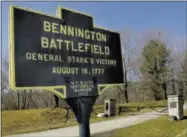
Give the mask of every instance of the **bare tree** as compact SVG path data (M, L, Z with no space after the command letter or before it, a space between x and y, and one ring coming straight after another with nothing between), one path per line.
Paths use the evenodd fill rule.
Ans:
M2 60L2 67L1 71L2 77L1 87L1 91L9 90L9 74L8 69L9 71L9 66L8 61L6 57L5 56Z
M128 64L132 55L133 39L132 34L134 33L130 30L126 29L122 31L121 31L120 35L121 37L121 41L122 57L123 64L124 80L124 84L123 89L121 86L117 86L117 89L124 95L126 103L130 102L129 101L128 94L128 74L129 76L128 71L129 68Z
M31 91L12 91L9 87L9 63L7 57L4 57L2 61L2 68L1 73L2 71L2 84L1 91L4 93L2 97L2 100L4 104L4 107L8 109L28 109L31 102L30 101L32 97L33 92Z

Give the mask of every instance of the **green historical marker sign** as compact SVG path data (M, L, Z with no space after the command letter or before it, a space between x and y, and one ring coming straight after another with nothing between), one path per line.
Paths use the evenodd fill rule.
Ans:
M22 89L44 89L49 90L64 98L72 98L86 96L99 96L102 87L112 85L123 84L123 70L121 53L120 38L119 33L98 28L94 26L92 17L88 15L62 8L57 8L57 17L18 7L12 6L10 8L10 32L9 30L10 42L10 87L15 90Z

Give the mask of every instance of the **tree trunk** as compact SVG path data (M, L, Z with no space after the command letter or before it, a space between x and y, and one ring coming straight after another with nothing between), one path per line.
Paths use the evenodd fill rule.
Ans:
M159 100L157 91L154 91L154 97L157 102Z
M164 91L164 100L167 100L167 86L165 81L162 85L162 87Z
M124 73L125 81L124 90L124 94L126 102L127 104L129 102L128 97L128 89L127 76L127 71L125 69L125 75Z
M33 90L29 91L28 95L29 93L28 98L28 99L26 107L26 109L28 109L30 105L30 103L32 96L32 91Z
M179 81L179 93L182 97L184 94L183 86L184 88L184 86L182 81Z
M55 107L54 105L55 108L59 107L59 97L55 95L54 94L55 102Z
M173 91L173 95L176 95L175 84L175 82L173 78L172 85Z
M159 85L160 87L159 83L156 83L156 87L158 87L153 89L154 95L154 97L156 101L160 100L160 94L159 96L160 91L159 90Z
M17 104L17 108L19 111L20 107L20 98L19 91L17 91L17 95L18 99Z
M26 97L27 93L25 89L22 94L22 104L21 108L24 109L26 108L26 104L27 98Z

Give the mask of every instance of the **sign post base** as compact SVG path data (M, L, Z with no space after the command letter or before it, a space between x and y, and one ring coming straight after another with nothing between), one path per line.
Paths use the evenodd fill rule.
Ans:
M93 96L95 97L86 97L72 98L66 99L66 101L74 113L78 123L79 123L79 136L82 137L90 137L90 131L89 122L90 116L92 109L93 105L95 102L97 98L97 96Z

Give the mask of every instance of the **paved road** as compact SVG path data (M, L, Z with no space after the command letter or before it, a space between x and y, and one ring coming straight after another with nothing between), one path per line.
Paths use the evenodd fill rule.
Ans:
M93 134L105 132L120 128L124 128L133 125L149 120L157 118L161 116L162 115L167 115L167 112L163 113L159 113L154 111L155 112L150 112L138 115L121 118L99 122L90 124L91 135L92 134ZM77 137L79 134L79 130L78 126L71 126L73 127L69 127L56 129L45 131L40 132L23 134L20 134L8 136L5 137ZM184 105L184 108L187 108L187 105Z

